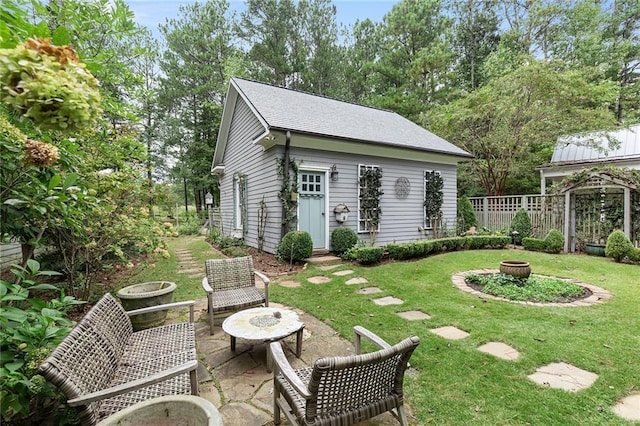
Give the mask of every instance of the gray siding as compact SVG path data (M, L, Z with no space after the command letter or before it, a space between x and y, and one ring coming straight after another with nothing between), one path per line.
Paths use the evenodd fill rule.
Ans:
M225 172L221 180L220 189L220 202L223 230L225 234L229 235L233 234L233 183L234 173L247 174L247 231L245 235L245 241L247 245L257 247L258 203L264 198L267 205L267 225L265 235L264 249L268 252L274 252L276 246L280 239L281 205L277 197L281 182L277 176L276 161L276 148L265 152L261 146L253 144L253 140L265 130L243 100L238 96L235 106L223 161Z
M334 219L333 210L336 205L342 203L347 204L350 210L349 219L344 225L357 231L358 189L358 164L376 165L381 167L383 174L383 194L381 202L382 218L376 245L383 245L394 242L404 242L430 238L430 234L420 230L424 225L423 213L424 189L424 170L435 170L440 172L444 182L443 222L449 228L455 230L457 189L456 184L456 166L450 165L391 159L362 155L355 155L293 148L290 156L296 160L302 170L305 166L326 167L336 164L339 174L339 179L336 183L329 180L329 232L340 226ZM408 197L404 199L397 198L395 192L395 181L401 177L409 178L411 188ZM369 241L369 233L360 233L359 238Z

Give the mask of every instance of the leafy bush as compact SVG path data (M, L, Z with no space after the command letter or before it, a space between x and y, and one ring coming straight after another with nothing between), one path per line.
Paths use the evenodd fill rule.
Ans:
M357 252L357 256L356 260L360 263L365 265L374 264L380 262L384 253L384 247L365 246L367 247L360 247Z
M612 257L616 262L620 262L623 259L631 254L634 249L633 245L627 236L621 230L616 230L609 235L607 239L605 250L605 255L608 257Z
M355 231L348 227L342 226L337 228L332 232L331 237L331 246L334 252L340 256L349 249L357 244L358 240L358 237Z
M454 237L396 244L390 244L386 246L391 259L402 260L425 257L432 253L436 253L442 251L453 251L463 249L502 248L503 248L510 242L510 238L506 236L497 235Z
M525 209L521 207L516 213L511 223L510 228L510 233L513 238L514 243L518 245L522 245L522 239L528 237L532 237L532 224L530 219Z
M458 235L462 234L467 231L472 227L478 227L477 218L474 211L471 203L467 197L460 197L457 202L457 233Z
M634 248L629 255L629 259L634 262L640 262L640 248Z
M208 241L213 244L217 245L221 250L231 247L236 247L244 245L243 239L234 238L223 234L217 229L212 229L208 235Z
M544 240L545 246L544 250L550 253L560 253L564 248L565 241L562 233L559 230L551 229Z
M586 290L582 287L570 282L554 278L532 276L526 279L498 273L499 274L470 274L465 277L465 283L472 284L482 287L482 292L511 300L539 302L567 302L574 298L585 295Z
M201 222L197 214L192 212L188 212L185 216L184 221L180 223L177 227L177 232L181 235L199 235L201 227Z
M293 263L303 261L311 256L313 251L313 243L310 234L304 231L289 231L281 240L276 249L276 256L279 261Z
M534 251L538 251L540 252L545 251L546 247L546 241L541 239L529 237L526 237L522 239L522 243L523 247L527 250Z
M60 394L56 389L37 373L37 367L71 330L74 323L65 317L67 312L73 305L83 303L63 294L58 298L47 301L29 296L32 291L45 292L58 290L56 286L37 282L44 277L61 274L56 272L40 270L40 264L31 258L24 267L12 265L11 272L14 277L14 283L0 279L0 302L4 308L0 312L0 350L2 365L0 369L0 404L3 422L24 421L28 417L27 422L37 424L46 419L39 417L49 407L54 407Z

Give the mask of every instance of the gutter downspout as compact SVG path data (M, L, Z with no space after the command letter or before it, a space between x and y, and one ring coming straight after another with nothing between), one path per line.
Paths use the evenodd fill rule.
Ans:
M290 182L289 181L290 151L290 147L291 135L288 129L286 133L285 143L283 165L283 184L289 186ZM281 240L287 232L288 225L285 221L287 211L283 201L282 209Z

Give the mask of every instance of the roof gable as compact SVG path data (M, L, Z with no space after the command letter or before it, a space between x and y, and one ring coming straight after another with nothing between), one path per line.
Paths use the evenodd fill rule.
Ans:
M358 141L366 143L386 145L408 149L429 151L464 157L472 157L472 155L396 113L278 87L233 77L231 83L238 92L269 129L282 130L325 137Z

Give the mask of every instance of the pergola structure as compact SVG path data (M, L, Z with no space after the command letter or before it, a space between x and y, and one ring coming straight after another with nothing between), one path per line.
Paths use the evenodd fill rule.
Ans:
M564 195L564 222L565 252L575 252L579 229L586 238L596 242L601 242L612 229L621 229L630 240L637 242L640 237L640 195L639 188L640 172L610 168L596 168L579 173L557 190L558 194ZM623 210L621 215L615 205L619 205L622 197Z

